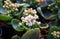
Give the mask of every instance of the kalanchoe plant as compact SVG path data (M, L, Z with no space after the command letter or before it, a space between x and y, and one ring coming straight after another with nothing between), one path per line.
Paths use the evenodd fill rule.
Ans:
M21 4L18 3L19 0L18 1L17 0L6 0L4 2L3 8L0 7L0 9L1 11L0 11L0 21L6 22L8 25L12 26L17 32L20 32L18 34L20 34L22 32L25 33L23 36L21 36L21 38L20 38L20 36L16 35L12 37L12 39L41 39L39 38L39 35L41 38L42 36L40 36L40 29L41 29L41 33L45 34L44 33L46 33L47 34L48 33L48 36L47 39L60 39L60 27L57 26L58 27L54 26L54 27L49 27L49 26L53 26L48 24L53 24L53 25L59 24L60 22L59 21L60 21L60 1L59 0L56 0L54 2L47 2L47 0L22 0L23 1L23 3L21 2ZM48 30L48 28L50 28L49 33L48 33L48 31L46 31L46 28ZM2 4L0 3L0 6L2 6ZM17 1L17 3L15 3L15 1ZM3 15L2 13L4 13ZM42 21L44 21L44 23ZM54 24L53 21L54 21ZM5 13L7 13L5 14ZM55 23L55 22L57 22ZM43 32L45 32L43 33ZM50 0L49 0L50 1ZM13 1L14 1L14 2ZM40 22L41 21L41 22ZM42 22L42 23L41 22ZM51 23L50 23L51 22ZM1 23L2 24L2 23ZM23 31L24 31L24 32ZM27 32L26 31L27 31ZM43 32L42 31L43 31ZM26 32L26 33L25 32ZM47 35L46 36L47 36ZM35 38L36 37L36 38Z
M11 13L17 11L18 11L18 7L20 7L15 3L13 3L9 0L4 1L5 4L3 6L7 11L7 13Z
M17 3L13 3L9 0L4 1L5 4L3 6L4 9L7 10L7 14L14 17L14 16L18 16L21 15L21 14L26 7L28 7L28 5L26 5L23 3L21 4Z
M41 23L41 22L36 21L37 18L38 20L38 15L35 13L37 13L36 10L31 9L33 8L28 8L30 9L24 10L23 15L21 18L21 19L20 23L18 20L12 20L12 22L11 22L14 29L18 31L22 31L20 30L24 31L24 29L29 29L27 30L32 29L39 27ZM21 27L20 29L18 28Z
M51 34L53 35L55 39L60 37L60 31L53 31Z
M37 13L35 9L34 11L31 7L30 9L24 11L23 14L26 15L21 18L22 22L25 22L27 24L25 25L32 26L36 23L36 19L38 19L38 15L35 13ZM40 22L39 21L39 23L40 23Z
M60 39L60 27L54 26L52 26L49 31L49 33L47 37L47 39Z

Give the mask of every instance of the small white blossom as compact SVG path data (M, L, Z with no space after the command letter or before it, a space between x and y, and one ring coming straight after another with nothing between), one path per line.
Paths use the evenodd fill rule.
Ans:
M60 32L58 31L54 31L51 33L53 36L60 37Z
M24 20L24 17L21 17L21 20Z
M5 5L2 7L5 8Z
M57 37L60 37L58 34Z
M35 9L34 11L31 7L30 9L24 10L23 14L27 16L25 17L23 17L21 18L22 22L25 22L27 26L31 26L35 24L37 22L36 19L38 19L38 15L35 13L37 13ZM40 23L41 22L38 22L38 26Z
M11 10L11 11L13 10L13 11L18 11L18 7L16 3L13 3L9 0L4 1L5 4L3 5L3 8L5 8L5 9L8 8L7 10ZM11 10L11 9L13 9Z
M31 8L27 10L24 10L23 14L26 15L32 14L35 15L37 13L36 10L34 10Z
M37 19L39 18L38 15L35 15L34 18Z
M26 22L26 25L30 26L31 24L31 27L34 23L35 25L36 19L34 19L34 16L30 15L26 16L25 18L23 17L21 18L23 22Z
M26 25L30 26L34 25L30 22L28 23L27 21Z
M19 25L22 25L22 23L19 23Z
M38 25L42 24L40 23L42 22L38 22Z

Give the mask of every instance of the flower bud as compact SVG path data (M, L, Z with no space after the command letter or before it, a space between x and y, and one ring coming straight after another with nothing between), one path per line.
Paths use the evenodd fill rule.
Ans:
M60 37L58 34L57 37Z
M9 8L7 5L6 8Z
M39 26L41 23L42 22L38 22Z
M19 25L22 25L22 23L19 23Z
M17 7L15 10L18 11Z
M24 17L21 17L21 20L24 20Z
M5 5L2 7L5 8Z
M58 32L57 30L57 34L60 34L59 30Z

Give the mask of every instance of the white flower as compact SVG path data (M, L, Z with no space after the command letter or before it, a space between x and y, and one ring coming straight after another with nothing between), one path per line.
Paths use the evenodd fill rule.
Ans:
M31 26L34 24L35 24L36 21L35 20L31 22L26 22L26 25Z
M2 7L5 8L5 5Z
M35 15L34 18L37 19L38 19L38 15Z
M42 22L37 22L38 25L42 24L40 23Z
M34 20L34 16L30 15L26 16L25 18L23 17L21 18L23 22L26 22L26 25L31 26L34 24L35 24L36 20L35 18Z
M23 14L26 15L32 14L35 15L37 13L36 10L34 10L31 8L27 10L24 10Z
M19 25L22 25L22 23L19 23Z
M30 22L33 18L33 16L29 15L30 16L26 16L25 19L26 22Z
M36 14L37 13L36 10L34 10L32 11Z
M57 35L58 39L60 36L58 35Z
M60 37L60 32L58 31L54 31L51 33L53 36Z
M55 33L60 34L59 30L58 32Z
M34 25L30 22L27 22L26 25L30 26Z
M21 20L24 20L24 17L21 17Z
M12 11L10 8L12 7L13 11L16 10L14 11L18 11L18 8L17 3L13 3L9 0L4 1L5 4L3 6L3 8L7 8Z
M27 10L24 11L27 12Z
M35 24L36 20L34 20L33 19L32 24Z
M37 18L38 20L38 15L35 14L37 13L36 10L34 10L31 8L27 10L24 10L23 14L27 16L22 18L21 17L22 22L26 22L27 27L28 26L31 26L35 24L36 20ZM40 22L37 23L40 24Z

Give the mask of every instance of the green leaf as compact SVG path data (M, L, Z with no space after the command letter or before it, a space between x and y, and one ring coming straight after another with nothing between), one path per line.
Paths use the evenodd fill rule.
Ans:
M58 10L58 17L60 20L60 10Z
M0 13L3 14L7 14L7 11L2 7L0 7Z
M19 31L19 32L24 30L24 27L19 25L20 21L16 19L13 19L11 22L13 28L17 31Z
M46 7L42 9L40 8L42 7L38 7L37 10L40 15L46 19L54 20L59 16L57 15L58 13L55 14L47 9Z
M20 36L16 35L15 35L10 39L20 39Z
M42 29L45 29L49 27L49 25L47 24L43 24L45 25L38 26Z
M3 21L11 21L12 17L7 15L1 14L0 15L0 20Z
M32 29L28 31L23 35L21 39L41 39L39 37L40 33L40 29L38 28L34 28L36 29Z

